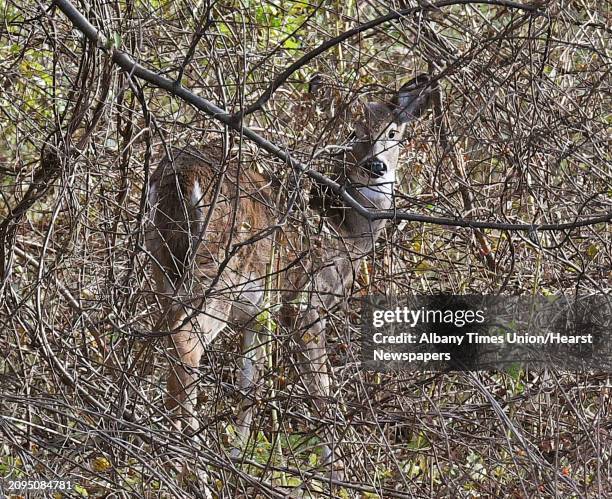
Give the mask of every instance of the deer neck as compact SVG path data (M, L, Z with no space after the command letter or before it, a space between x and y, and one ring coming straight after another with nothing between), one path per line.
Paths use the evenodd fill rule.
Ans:
M331 223L338 235L344 251L348 250L352 259L360 259L373 250L375 244L386 225L386 220L368 220L352 208L339 208L337 215L331 218ZM355 187L349 184L346 187L347 192L364 207L370 209L389 210L393 204L393 190L392 185L381 189L366 187Z

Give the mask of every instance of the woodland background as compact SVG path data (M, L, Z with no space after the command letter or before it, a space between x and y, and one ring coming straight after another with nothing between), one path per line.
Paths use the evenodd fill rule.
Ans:
M205 425L206 444L173 432L164 413L162 374L167 363L164 340L150 338L156 311L143 235L146 221L146 182L167 147L202 144L213 135L227 134L265 169L288 179L290 167L176 96L172 89L161 89L116 65L111 56L121 50L146 67L233 114L251 106L294 61L307 57L280 82L263 107L245 116L245 125L310 166L329 146L347 142L348 129L325 125L343 103L357 95L390 93L420 71L435 76L442 95L431 112L412 129L399 188L398 207L409 213L483 222L558 224L599 217L599 222L554 231L473 229L409 221L392 222L363 273L358 294L500 293L529 295L609 293L612 284L610 212L612 208L610 4L592 0L514 2L322 1L258 1L75 0L74 5L107 39L97 45L87 40L52 2L0 0L0 475L0 479L69 478L78 486L67 497L198 497L205 493L197 473L181 482L169 463L184 457L209 474L208 488L219 497L601 497L612 495L611 384L607 374L510 369L506 372L380 374L361 372L353 343L359 318L357 306L333 317L329 340L340 419L318 422L280 344L272 350L254 442L243 461L229 460L236 403L237 331L226 331L214 345L201 368L200 416ZM347 478L335 486L327 479L316 447L324 424L335 424L342 435ZM334 85L324 108L317 107L305 92L315 73ZM348 31L383 16L394 18L345 37ZM307 55L326 42L329 47L315 58Z

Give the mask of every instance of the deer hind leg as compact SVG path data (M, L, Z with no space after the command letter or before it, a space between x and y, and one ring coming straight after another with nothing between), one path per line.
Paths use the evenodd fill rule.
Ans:
M189 324L174 332L169 338L170 347L174 356L167 381L166 408L173 413L174 423L177 429L181 430L183 420L187 423L187 427L192 431L196 432L199 428L194 412L197 398L196 384L197 380L197 371L203 351L203 346L199 337Z
M169 336L170 349L172 354L170 371L168 375L167 385L166 408L173 413L175 427L180 430L183 428L182 421L186 422L185 430L195 432L199 430L199 425L195 410L197 399L198 368L205 348L226 325L229 313L229 304L216 300L208 300L203 311L196 312L188 307L175 307L169 314L167 323L171 326L167 329L174 332Z

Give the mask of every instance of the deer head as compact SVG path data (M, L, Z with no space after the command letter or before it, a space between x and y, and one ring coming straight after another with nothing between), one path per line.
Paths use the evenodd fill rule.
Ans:
M390 204L396 177L400 148L404 142L405 131L408 123L420 117L429 105L432 90L427 85L429 81L426 75L419 75L402 86L390 102L365 102L357 106L357 113L353 112L355 139L346 155L345 178L374 208L387 208Z
M346 150L335 158L334 175L337 181L342 185L367 208L387 209L391 207L394 185L396 181L399 156L401 148L405 141L405 133L409 123L419 118L430 105L432 90L427 74L420 74L402 86L390 101L374 102L359 99L343 116L352 131L351 135L353 139ZM320 209L328 216L338 215L338 212L330 211L337 203L329 191L324 188L319 192L314 192L311 202L313 208ZM341 216L344 220L346 212ZM317 92L322 93L319 87Z

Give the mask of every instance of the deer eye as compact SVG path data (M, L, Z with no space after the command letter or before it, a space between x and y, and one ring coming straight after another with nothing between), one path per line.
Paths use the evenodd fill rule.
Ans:
M388 131L388 137L389 139L393 139L396 135L398 130L392 129Z

